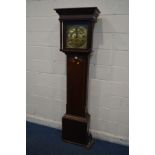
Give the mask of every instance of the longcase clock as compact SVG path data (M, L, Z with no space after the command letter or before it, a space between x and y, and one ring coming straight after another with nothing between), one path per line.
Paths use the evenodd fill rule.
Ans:
M89 128L90 116L87 109L87 94L88 80L89 58L91 51L92 53L93 33L94 25L100 12L97 7L88 7L84 8L59 8L54 10L59 14L60 28L60 50L66 54L67 58L67 97L66 112L62 119L62 137L64 141L82 145L88 148L90 147L93 141L92 138L90 131L89 133Z

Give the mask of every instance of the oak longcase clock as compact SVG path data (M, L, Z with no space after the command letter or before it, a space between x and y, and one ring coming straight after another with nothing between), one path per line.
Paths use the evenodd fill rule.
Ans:
M89 133L90 116L87 109L87 93L88 81L89 59L90 54L92 51L93 37L93 33L94 25L100 12L97 7L87 7L85 8L59 8L54 10L59 14L60 28L60 50L66 54L67 58L67 97L66 112L62 119L62 137L64 141L82 145L89 148L93 142L93 140L90 131Z

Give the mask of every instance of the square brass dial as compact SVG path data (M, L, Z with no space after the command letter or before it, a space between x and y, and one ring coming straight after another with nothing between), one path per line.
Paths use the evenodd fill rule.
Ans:
M66 36L66 48L73 48L86 49L87 47L88 31L88 26L86 25L67 25Z

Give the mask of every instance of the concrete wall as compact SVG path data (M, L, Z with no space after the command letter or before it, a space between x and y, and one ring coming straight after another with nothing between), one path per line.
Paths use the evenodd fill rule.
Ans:
M90 64L89 87L89 111L91 115L91 130L94 137L128 145L128 133L129 121L128 110L129 106L128 81L128 71L129 73L128 62L129 57L128 48L128 32L129 34L128 25L129 25L128 18L128 0L27 0L27 120L57 128L61 128L61 118L65 112L66 98L66 59L65 54L59 51L59 24L58 17L53 8L72 7L86 7L97 6L101 12L97 24L95 25L94 38L94 52L91 58Z

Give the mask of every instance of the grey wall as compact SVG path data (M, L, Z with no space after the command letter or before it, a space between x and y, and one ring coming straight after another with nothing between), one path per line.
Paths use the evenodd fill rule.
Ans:
M27 120L57 128L61 128L61 118L65 112L66 98L66 59L65 55L59 51L59 23L57 14L54 12L53 8L71 7L84 7L97 6L101 12L97 23L95 27L94 36L94 54L91 56L89 81L89 111L91 115L91 130L94 137L128 145L128 106L129 102L128 85L128 54L128 32L129 34L128 25L129 25L128 18L128 0L27 0Z

